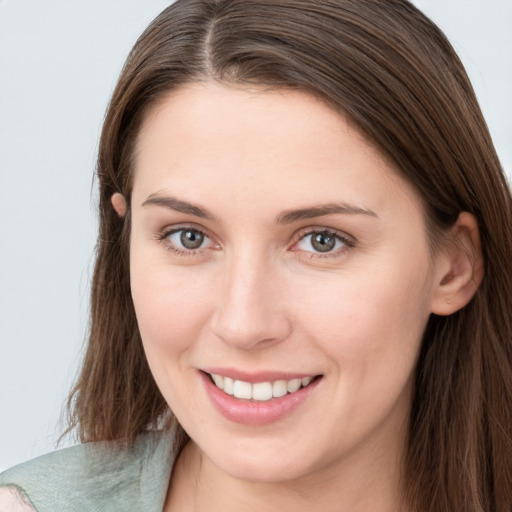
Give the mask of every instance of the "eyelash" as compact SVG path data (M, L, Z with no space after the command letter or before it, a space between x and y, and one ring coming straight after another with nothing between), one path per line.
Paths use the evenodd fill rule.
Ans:
M306 254L305 258L313 259L336 258L353 248L356 244L355 240L351 237L344 233L336 230L323 227L308 227L308 228L299 232L295 238L295 240L292 245L292 249L299 252L300 251ZM335 243L340 242L344 245L336 249L324 252L316 251L302 251L299 249L293 249L295 247L302 242L308 237L312 237L315 235L325 235L329 237L333 237L335 239Z
M303 230L296 235L291 245L291 250L293 251L306 253L308 259L317 259L337 257L351 249L356 245L355 240L344 233L331 229L320 227L309 228ZM166 229L157 235L157 240L163 243L166 249L174 253L179 256L191 257L200 255L207 247L202 247L195 249L183 249L176 247L176 245L170 242L169 237L174 234L186 231L190 231L198 234L208 240L212 240L205 231L197 227L189 226L177 226L170 229ZM319 251L303 251L293 248L303 241L309 236L311 237L315 235L324 235L335 238L335 242L341 242L343 247L327 251L323 253Z
M174 234L182 232L190 231L198 234L202 236L206 239L212 240L211 239L206 232L199 228L191 226L179 226L167 229L157 235L157 240L163 243L166 249L170 251L179 256L193 257L199 255L206 248L190 249L180 249L170 242L169 237Z

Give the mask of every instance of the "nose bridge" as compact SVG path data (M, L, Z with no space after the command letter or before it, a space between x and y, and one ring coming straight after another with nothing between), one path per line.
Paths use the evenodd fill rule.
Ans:
M277 268L271 258L248 247L244 247L233 253L224 263L223 278L220 282L219 299L212 322L212 329L217 336L227 343L240 348L250 348L258 345L262 342L276 342L286 337L289 331L289 325L285 313L283 300L277 280Z

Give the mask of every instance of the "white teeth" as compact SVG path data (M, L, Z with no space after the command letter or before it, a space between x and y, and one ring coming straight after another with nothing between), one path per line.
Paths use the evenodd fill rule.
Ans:
M272 383L268 382L263 382L261 383L256 383L252 385L252 397L254 400L263 401L270 400L273 396L273 387Z
M233 395L237 398L241 399L261 401L267 401L273 398L281 397L289 393L297 392L301 387L305 387L311 383L312 377L297 378L286 381L282 380L262 382L252 384L244 381L236 380L216 374L210 374L212 379L216 386L227 394Z
M278 380L273 383L272 388L272 393L273 397L279 397L283 396L287 394L287 388L286 381L284 380Z
M302 379L293 379L287 382L287 388L288 392L292 393L296 391L300 388L302 383L301 380Z
M245 399L252 399L252 385L247 382L236 380L235 379L233 389L233 393L236 398Z
M215 374L211 374L212 378L214 381L217 387L224 389L224 377L220 375Z
M224 392L230 395L233 395L234 393L234 382L231 378L227 377L224 377L224 386L223 388ZM221 387L219 386L218 386L219 388Z

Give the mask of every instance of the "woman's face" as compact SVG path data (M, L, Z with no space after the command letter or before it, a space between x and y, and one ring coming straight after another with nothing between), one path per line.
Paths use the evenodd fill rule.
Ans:
M131 262L132 295L145 351L156 382L172 410L211 466L238 478L274 482L351 468L394 467L403 445L411 399L412 376L439 272L428 246L422 209L415 193L386 160L344 118L313 97L297 91L234 88L208 83L188 85L172 93L147 116L138 140L132 201Z

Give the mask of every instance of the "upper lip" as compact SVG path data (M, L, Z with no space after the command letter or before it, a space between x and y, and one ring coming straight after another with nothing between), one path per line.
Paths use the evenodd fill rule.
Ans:
M279 380L290 380L300 378L317 376L319 374L307 372L299 372L267 371L249 372L233 368L210 367L206 368L202 368L201 371L211 374L216 374L236 380L252 383L266 382L270 381L271 382Z

